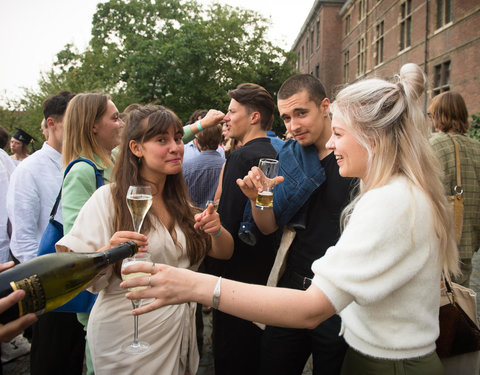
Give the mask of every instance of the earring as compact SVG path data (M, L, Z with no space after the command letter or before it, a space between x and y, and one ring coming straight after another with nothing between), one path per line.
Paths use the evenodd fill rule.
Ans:
M141 158L139 158L141 157L137 158L137 164L140 165L141 163Z

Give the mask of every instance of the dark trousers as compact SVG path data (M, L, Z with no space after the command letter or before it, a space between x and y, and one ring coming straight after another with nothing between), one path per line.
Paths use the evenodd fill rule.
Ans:
M313 375L339 375L347 347L343 337L339 336L341 320L337 314L330 318L312 330L306 329L291 329L267 326L262 339L262 346L260 374L291 375L301 374L310 355L313 357ZM285 276L279 281L279 286L297 289L303 289L309 285L303 279L287 272Z
M32 338L30 358L30 375L61 375L65 374L74 375L81 375L83 371L83 364L85 349L85 333L83 327L78 321L75 313L49 312L39 317L38 321L32 326Z
M215 310L213 318L213 335L215 366L215 375L244 375L257 374L259 371L262 330L251 322L241 319L232 316Z

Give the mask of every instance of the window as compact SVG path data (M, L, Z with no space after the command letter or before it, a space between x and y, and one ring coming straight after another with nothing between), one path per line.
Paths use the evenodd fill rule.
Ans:
M400 39L400 50L403 50L411 45L411 30L412 8L412 0L407 0L401 4L401 9L400 32L401 32Z
M305 62L304 53L304 46L302 46L301 60L302 66Z
M318 78L319 78L319 64L317 64L315 68L315 77Z
M348 83L349 77L349 53L348 49L345 53L344 51L344 65L343 69L344 77L344 83Z
M361 20L366 16L366 0L359 0L359 4L358 2L359 8L359 16L358 20L360 21Z
M316 47L318 48L320 44L320 21L317 21L316 24Z
M346 16L345 21L345 35L348 35L350 32L350 26L351 18L350 14Z
M450 61L446 61L434 67L434 81L433 96L435 96L450 89L449 85L450 77L450 73L451 63Z
M312 29L310 39L311 46L310 44L310 53L313 54L314 50L314 32Z
M357 46L357 52L358 50L357 57L357 75L359 75L364 74L365 70L365 38L362 38L358 41Z
M308 61L309 51L309 38L307 38L306 41L305 49L306 55L306 61Z
M376 27L375 56L375 65L378 65L383 62L384 56L384 21L381 21Z
M452 0L437 0L437 29L447 24L452 21Z

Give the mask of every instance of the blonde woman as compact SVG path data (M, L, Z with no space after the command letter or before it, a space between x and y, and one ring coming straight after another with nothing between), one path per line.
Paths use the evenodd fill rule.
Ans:
M101 171L105 185L111 181L111 175L113 167L112 151L120 142L121 131L125 125L120 118L118 110L108 94L98 93L83 93L75 96L70 102L65 113L64 124L64 138L62 152L62 160L64 167L77 158L85 158L95 163L96 167ZM91 165L84 162L80 162L73 165L63 182L62 191L62 211L64 231L65 235L69 233L81 209L97 188L97 182L95 172ZM88 375L94 374L90 358L90 353L87 342L85 355ZM86 327L88 323L88 313L77 313L78 320Z
M360 81L340 91L333 106L332 135L326 146L335 153L341 176L361 178L360 193L345 210L343 215L344 229L338 243L312 265L314 276L311 286L305 291L249 285L157 264L149 285L153 288L127 294L128 298L157 297L154 302L139 309L134 313L144 313L162 305L193 301L213 304L224 312L250 320L284 327L311 328L338 312L344 324L341 332L349 346L342 368L343 375L370 374L443 374L443 367L435 351L435 341L439 334L438 317L440 298L439 288L442 268L453 273L458 273L458 261L452 223L440 176L440 168L428 142L425 119L418 101L424 90L425 84L423 72L416 64L403 65L397 84L378 79ZM147 284L148 280L140 277L121 284L122 288ZM253 180L239 180L240 186L254 188ZM139 271L143 267L133 266L127 272Z

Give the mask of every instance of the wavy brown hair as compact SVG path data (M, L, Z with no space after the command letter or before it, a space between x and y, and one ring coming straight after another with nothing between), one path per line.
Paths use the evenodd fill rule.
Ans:
M464 100L460 93L452 91L447 91L434 97L428 109L428 111L433 117L434 124L437 129L443 132L447 133L451 131L460 134L465 134L468 130L470 125L468 122L468 111Z
M114 208L114 231L133 230L132 220L125 199L129 185L145 185L152 183L141 177L141 163L135 155L130 150L129 144L132 139L140 144L149 140L159 134L166 134L171 126L175 126L176 131L183 135L182 123L175 113L165 107L157 105L146 105L135 110L130 113L124 130L119 154L116 161L113 173L115 183L111 186ZM206 234L194 229L194 214L200 211L194 207L189 198L183 176L181 172L173 175L167 175L162 195L169 213L174 218L172 227L167 229L171 231L177 222L186 237L187 254L191 264L199 263L211 247L211 238ZM144 220L141 232L145 234L154 229L151 218L154 213L150 210Z

